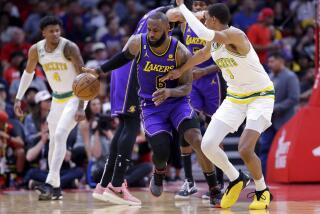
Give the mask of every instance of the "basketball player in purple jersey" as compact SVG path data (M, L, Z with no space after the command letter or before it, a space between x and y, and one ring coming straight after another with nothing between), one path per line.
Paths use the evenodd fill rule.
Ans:
M210 118L220 105L221 99L221 86L218 71L219 71L218 67L214 64L211 58L193 69L193 79L192 90L190 96L192 107L198 112L202 112L206 117L209 122ZM192 54L194 54L205 46L206 41L201 39L196 35L185 21L184 17L176 7L172 9L168 10L166 14L170 21L175 22L180 22L180 25L183 36L183 42ZM193 181L191 156L192 150L188 143L182 140L181 145L182 161L183 159L186 179L180 190L175 197L177 199L186 199L197 191L194 180ZM208 5L208 0L197 0L193 1L185 1L189 4L192 3L192 11L195 13L206 10ZM223 174L221 170L217 168L216 171L220 186L223 188ZM201 197L205 199L209 198L207 193Z
M93 193L93 197L97 199L117 204L140 205L142 201L130 194L125 183L124 178L128 165L130 162L132 150L140 127L140 111L139 102L137 94L138 88L136 77L136 65L134 60L130 60L127 64L117 69L113 70L111 80L111 88L110 92L111 104L111 110L112 116L119 118L120 123L110 145L110 154L106 163L100 183L98 183ZM157 11L161 11L165 12L173 6L166 6L157 8L145 14L138 24L134 34L145 33L147 32L147 21L149 17ZM123 193L122 195L110 194L103 194L106 190L110 192L113 188L120 188ZM108 186L109 183L112 184Z
M130 38L123 52L115 56L108 62L101 66L102 71L112 70L124 64L128 61L135 59L137 64L137 77L139 85L139 94L142 111L142 117L146 134L153 151L153 161L155 166L155 170L150 183L150 191L155 196L161 196L163 189L163 180L170 151L170 145L172 130L177 129L178 131L194 149L197 155L201 166L208 176L208 182L211 193L211 203L215 206L217 197L220 193L220 189L217 185L215 174L211 163L204 156L200 148L201 136L198 122L195 118L194 112L189 104L187 95L190 93L192 86L192 73L189 72L178 80L162 82L158 80L171 70L181 66L187 60L190 55L188 50L174 38L168 36L169 26L168 20L164 13L157 12L151 15L148 20L148 34L135 35ZM117 195L121 195L121 188L116 188L109 184L103 195L113 198ZM95 69L84 69L91 72L95 72Z

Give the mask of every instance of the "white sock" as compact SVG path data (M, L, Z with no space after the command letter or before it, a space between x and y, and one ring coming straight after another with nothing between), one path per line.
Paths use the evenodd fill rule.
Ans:
M258 180L254 180L255 186L256 191L261 191L267 188L264 178L264 176L263 176Z

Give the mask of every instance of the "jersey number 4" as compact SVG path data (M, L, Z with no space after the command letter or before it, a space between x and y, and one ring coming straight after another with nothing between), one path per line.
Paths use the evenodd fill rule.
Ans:
M166 83L161 81L160 82L160 78L163 76L157 76L156 79L156 89L166 88L164 87L166 87Z
M61 78L58 72L54 72L53 77L54 80L58 82L61 81Z

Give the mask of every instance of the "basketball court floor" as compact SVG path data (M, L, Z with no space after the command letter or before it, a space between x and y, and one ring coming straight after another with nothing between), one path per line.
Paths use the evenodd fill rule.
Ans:
M64 191L64 199L61 201L38 201L36 192L30 191L4 191L0 192L0 214L13 213L52 214L69 213L118 214L159 213L172 214L170 213L193 214L211 213L216 214L270 214L274 213L289 214L320 214L320 184L296 185L280 185L278 184L270 185L270 188L275 198L269 210L255 211L248 210L248 206L251 199L247 199L247 194L253 191L255 186L251 185L242 193L238 202L230 209L225 209L209 208L209 201L205 201L200 198L201 194L206 191L205 184L198 184L199 193L189 200L181 201L174 200L174 192L178 190L180 184L167 185L164 193L160 198L156 198L151 195L147 188L143 189L133 189L132 193L142 199L143 203L141 207L128 206L124 205L114 205L93 199L91 195L92 190L86 190Z

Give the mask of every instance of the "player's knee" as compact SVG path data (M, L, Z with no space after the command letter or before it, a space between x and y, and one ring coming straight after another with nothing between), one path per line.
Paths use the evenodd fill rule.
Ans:
M201 150L202 150L204 154L206 154L210 152L213 152L215 149L214 148L216 144L214 143L214 139L212 139L208 137L204 136L201 143Z
M245 162L249 162L254 154L254 150L249 147L245 145L241 145L243 146L239 146L238 149L241 159Z
M67 143L66 142L68 136L67 133L69 133L65 130L61 129L57 129L55 132L54 136L55 144Z

